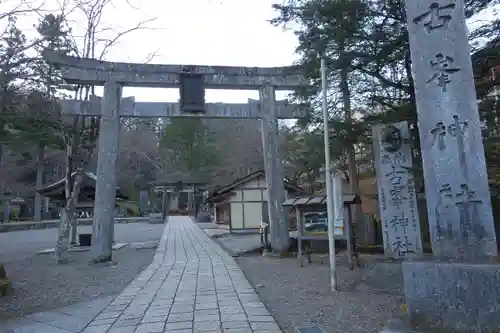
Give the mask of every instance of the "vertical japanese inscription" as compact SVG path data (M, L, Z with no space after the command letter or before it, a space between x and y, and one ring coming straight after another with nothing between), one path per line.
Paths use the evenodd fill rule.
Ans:
M409 20L408 28L416 97L429 221L433 252L437 257L458 258L483 258L497 255L496 242L481 132L474 88L474 82L468 44L468 32L465 20L465 0L406 0L406 13Z
M454 16L456 5L454 2L442 5L437 2L432 2L429 6L428 10L413 19L413 23L417 25L422 25L429 35L435 30L446 28L448 27ZM440 52L435 55L435 59L429 61L430 68L433 72L432 76L427 81L428 84L433 83L440 87L443 92L446 92L448 84L451 83L451 76L461 69L454 67L455 59Z
M439 191L440 199L435 207L437 240L447 253L454 253L459 257L471 257L480 258L482 251L482 242L488 235L486 230L482 223L480 211L483 205L483 201L476 196L476 191L472 189L469 185L464 183L454 187L449 184L442 184Z
M409 131L407 122L401 122L390 125L381 125L373 127L373 140L377 179L378 194L384 241L384 248L386 256L394 258L403 258L411 254L418 255L422 253L421 238L414 182L411 172L412 164L411 147L409 141Z
M457 153L461 171L465 179L468 179L467 163L466 159L465 140L469 125L467 121L460 121L458 114L452 116L453 121L450 123L445 125L445 123L441 121L436 124L434 128L432 128L430 132L433 138L433 146L437 146L439 150L443 152L447 150L447 147L450 147L450 139L456 139L456 151Z
M451 82L451 76L457 72L461 70L454 66L455 61L451 56L446 56L441 53L437 53L435 59L436 60L430 60L430 67L433 71L433 75L428 79L427 83L433 83L440 87L443 92L447 92L447 87Z
M456 8L456 4L452 2L446 5L441 5L436 2L432 2L429 7L429 10L416 17L413 21L415 24L419 25L419 24L423 25L429 34L434 30L448 26L453 17L453 12Z

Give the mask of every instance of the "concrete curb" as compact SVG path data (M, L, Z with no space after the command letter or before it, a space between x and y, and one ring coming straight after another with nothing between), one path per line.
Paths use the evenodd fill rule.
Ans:
M207 234L205 233L208 237L212 239L212 241L220 247L227 253L232 257L235 258L239 257L240 255L233 251L224 244L216 237L211 237Z
M16 222L0 223L0 233L4 233L8 232L29 230L46 229L57 228L59 224L59 220L47 220L49 221L33 222ZM119 224L132 223L149 223L150 221L149 217L138 217L134 218L115 218L115 223ZM80 219L78 223L81 225L92 225L93 219Z
M247 235L249 234L230 234L216 235L212 235L208 234L204 229L197 227L203 232L215 243L219 246L227 253L232 257L235 258L249 254L252 254L262 250L262 247L257 248L237 253L225 245L221 239L226 237L235 237Z

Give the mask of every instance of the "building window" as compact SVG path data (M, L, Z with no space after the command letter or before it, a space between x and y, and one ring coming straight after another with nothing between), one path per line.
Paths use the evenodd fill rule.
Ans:
M64 175L64 171L62 167L58 164L54 163L52 166L52 176L55 177L62 177Z

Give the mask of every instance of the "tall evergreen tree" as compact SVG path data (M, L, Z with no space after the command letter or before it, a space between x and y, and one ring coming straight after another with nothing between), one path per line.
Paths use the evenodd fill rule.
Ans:
M64 17L60 15L48 14L41 19L36 27L39 37L36 42L35 49L39 54L38 58L33 60L30 67L30 80L31 86L24 107L17 113L15 126L18 131L17 139L21 142L33 144L36 148L35 157L36 161L36 189L43 187L43 167L46 148L63 148L63 136L61 132L61 119L56 101L58 93L57 88L61 81L50 64L46 63L41 56L43 52L48 50L67 54L71 46L69 30L65 25ZM42 199L38 191L35 195L34 220L42 220L41 211Z
M22 94L28 74L27 66L30 60L26 53L30 46L25 36L17 26L17 19L13 14L7 17L6 27L0 36L0 195L7 194L9 191L7 183L10 178L7 175L6 165L4 163L5 151L7 147L12 141L11 129L13 121L16 119L15 114L22 102ZM4 200L4 218L8 219L10 208L7 196Z
M170 169L181 173L201 175L202 174L209 174L212 168L217 165L217 156L214 138L209 129L201 118L194 117L192 118L172 118L165 127L160 142L160 147L167 156L167 160L171 163Z

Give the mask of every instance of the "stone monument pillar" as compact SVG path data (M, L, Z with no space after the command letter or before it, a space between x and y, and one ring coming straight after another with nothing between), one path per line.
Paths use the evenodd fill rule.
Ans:
M140 215L143 217L148 208L149 200L149 191L147 190L140 190L139 197L139 205Z
M3 202L3 222L7 223L10 219L11 206L10 202L11 198L9 197L4 197Z
M384 244L384 256L395 259L401 259L409 257L420 257L423 253L420 224L415 189L415 183L412 170L413 166L409 127L406 120L388 125L377 125L372 128L373 149L376 167L377 186Z
M102 111L100 122L98 145L97 176L94 208L91 253L94 262L103 262L112 260L112 248L116 198L117 176L117 162L119 151L120 119L119 111L122 92L122 86L116 82L109 81L104 84L104 96L102 100Z
M284 177L279 148L279 136L278 121L276 111L276 107L275 88L270 85L266 85L260 88L260 110L262 114L261 126L263 147L265 170L268 198L268 208L270 224L270 236L272 249L277 252L282 252L288 250L289 240L288 222L285 217L283 203L285 199Z
M406 0L406 9L416 96L429 225L434 256L441 261L435 262L403 262L403 271L408 312L412 321L423 326L444 328L454 332L497 330L500 325L500 294L497 289L500 284L500 266L488 262L497 256L497 249L476 95L468 42L468 33L464 12L464 0Z
M51 211L49 209L50 207L50 198L48 197L44 197L44 201L43 210L45 214L47 214Z
M416 96L426 194L433 252L437 257L446 258L481 259L497 256L497 249L485 161L480 122L468 43L468 36L464 13L464 0L449 1L420 0L422 1L406 1Z

